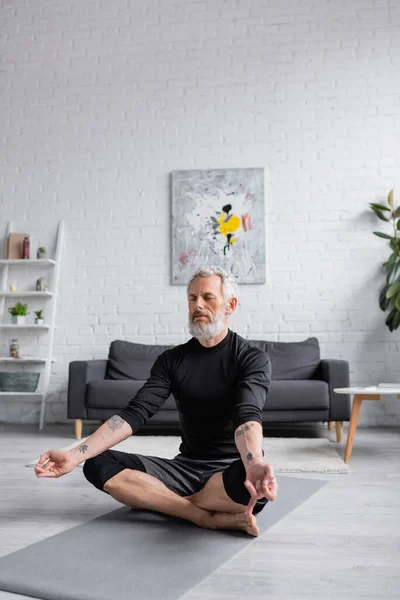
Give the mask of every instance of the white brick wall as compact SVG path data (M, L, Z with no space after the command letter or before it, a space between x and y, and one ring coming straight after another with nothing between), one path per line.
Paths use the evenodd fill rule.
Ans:
M393 186L400 202L400 10L398 0L194 0L112 0L3 0L1 14L1 48L0 225L4 233L10 219L17 231L28 230L43 243L51 245L59 218L66 221L55 357L47 416L48 421L65 421L68 362L74 359L104 357L112 339L121 338L146 342L175 343L185 341L185 288L170 285L170 174L173 169L264 166L270 175L266 195L267 284L242 287L242 302L230 325L249 338L300 340L312 335L319 337L322 356L344 358L350 362L352 384L363 384L400 379L400 330L390 334L376 300L384 279L380 266L389 254L386 242L373 236L372 230L389 231L368 209L368 202L381 202ZM360 423L400 425L400 402L388 400L363 406ZM38 406L0 398L0 421L37 422Z

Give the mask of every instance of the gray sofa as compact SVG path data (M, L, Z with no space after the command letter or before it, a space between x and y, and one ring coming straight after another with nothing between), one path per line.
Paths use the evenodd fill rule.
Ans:
M333 388L350 386L348 361L336 359L321 359L318 338L312 337L300 342L283 342L252 340L254 344L267 353L270 359L272 375L271 384L262 415L264 423L293 422L336 422L337 441L342 440L343 422L350 420L350 395L335 394ZM149 375L151 367L159 354L174 346L149 345L117 340L110 344L108 359L72 361L69 366L68 397L68 418L75 420L76 439L82 438L82 420L97 420L104 421L126 406L143 384ZM159 430L175 432L179 429L179 418L175 401L172 394L157 413L143 426L141 430Z

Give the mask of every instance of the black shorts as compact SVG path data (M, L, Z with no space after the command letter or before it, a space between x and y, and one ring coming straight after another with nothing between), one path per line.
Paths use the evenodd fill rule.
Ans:
M246 473L241 459L235 460L228 459L208 460L191 459L179 454L172 459L134 454L113 450L108 450L92 458L87 460L83 467L84 474L88 481L101 491L105 491L103 486L109 479L125 469L139 470L153 476L159 480L172 491L181 496L189 496L200 491L211 476L218 472L222 472L223 483L227 495L235 502L247 506L251 497L244 484ZM265 498L258 500L253 510L253 514L260 512L269 501Z

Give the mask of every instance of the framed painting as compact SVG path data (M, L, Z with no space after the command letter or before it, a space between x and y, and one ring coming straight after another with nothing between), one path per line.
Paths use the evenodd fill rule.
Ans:
M265 283L265 231L264 208L264 168L241 168L236 169L182 170L172 172L172 284L187 284L195 270L201 266L210 265L220 266L233 275L239 284L256 284Z

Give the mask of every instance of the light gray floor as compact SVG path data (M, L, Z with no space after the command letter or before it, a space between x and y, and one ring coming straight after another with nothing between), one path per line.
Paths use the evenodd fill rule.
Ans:
M306 598L337 599L399 598L400 580L400 429L364 428L357 431L350 467L351 475L303 475L329 480L330 484L230 560L184 596L184 600L229 600L247 597L253 600ZM58 480L38 480L32 470L22 465L49 448L59 448L72 442L72 426L48 426L40 433L36 427L1 425L0 430L0 452L2 467L0 474L0 556L4 555L119 507L117 502L88 484L79 469ZM343 456L344 444L336 444L334 434L321 425L270 428L270 436L328 437ZM24 597L0 591L0 600ZM85 427L84 434L89 435L95 428Z

